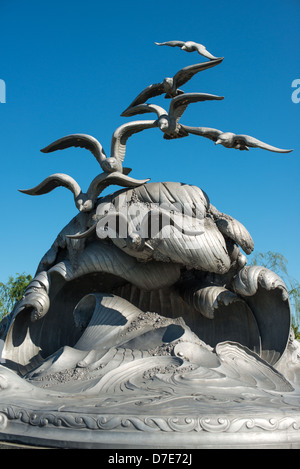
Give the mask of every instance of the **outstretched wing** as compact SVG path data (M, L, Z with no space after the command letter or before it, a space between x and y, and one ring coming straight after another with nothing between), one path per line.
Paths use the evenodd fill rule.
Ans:
M160 106L152 104L148 104L144 103L146 104L140 104L131 108L127 108L129 109L125 111L120 115L126 117L133 116L139 114L149 113L153 112L157 114L158 118L162 115L167 115L167 111Z
M110 173L102 173L95 177L91 183L88 189L87 194L88 198L90 198L94 201L102 192L105 188L111 185L118 185L124 187L136 187L143 184L147 183L150 179L138 180L130 177L120 172L116 172Z
M205 127L192 127L181 124L181 125L188 133L204 137L216 142L219 137L223 132L223 131L217 129Z
M217 58L211 54L206 48L204 45L190 41L188 41L187 44L189 44L191 48L191 49L196 51L201 55L212 60Z
M169 116L178 120L182 115L190 103L209 100L221 100L225 98L218 96L210 94L202 93L187 93L175 97L171 100L169 112Z
M136 133L146 129L152 128L157 126L156 120L152 120L144 121L135 121L124 124L116 129L112 137L111 146L111 156L117 159L121 164L124 160L126 151L126 143L129 137Z
M30 195L42 195L48 193L52 191L56 188L61 186L66 188L70 190L74 195L76 197L81 193L81 189L77 182L70 176L66 174L60 173L55 174L51 175L44 180L38 185L30 189L26 190L18 190L21 192Z
M164 46L167 45L165 46L176 47L181 47L186 43L183 41L166 41L168 42L159 43L155 42L156 45L160 46Z
M210 60L209 62L205 62L192 65L185 67L177 72L174 76L173 79L175 84L177 88L188 82L193 76L199 72L213 67L219 64L223 61L223 58L219 58L214 60Z
M164 88L163 83L159 83L155 84L151 84L141 92L121 115L126 115L127 111L131 108L140 104L144 103L149 99L156 96L160 95L164 93Z
M72 147L79 147L84 148L90 151L96 158L100 165L106 157L106 155L101 144L94 137L84 134L72 134L67 136L60 138L41 150L41 152L45 153L49 153L58 150L60 150Z
M211 60L216 59L216 57L214 56L208 51L204 45L191 41L166 41L168 42L159 43L155 42L156 45L160 46L164 46L164 45L172 47L176 47L176 46L181 48L187 52L191 52L195 51L199 54Z
M259 148L273 152L282 153L288 153L294 151L290 149L288 149L288 150L275 147L265 143L257 139L247 135L236 135L234 138L234 146L241 144L243 146L251 147L255 148Z

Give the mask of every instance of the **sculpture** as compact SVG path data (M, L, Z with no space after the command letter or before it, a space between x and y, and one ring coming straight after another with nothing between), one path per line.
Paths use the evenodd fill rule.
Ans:
M150 85L141 92L128 107L122 114L123 116L131 108L144 103L149 99L153 97L158 96L165 93L165 98L172 98L184 93L179 87L188 82L195 74L199 72L215 66L222 62L222 58L212 61L189 66L182 69L177 72L172 78L168 77L164 79L161 83L153 84Z
M274 273L260 266L247 266L247 255L253 251L254 245L251 235L241 223L213 206L207 194L198 187L182 183L137 180L129 177L123 167L127 139L134 133L150 128L159 128L167 139L194 134L224 141L225 134L179 124L179 119L189 103L205 99L222 99L213 95L181 92L171 99L169 113L154 104L141 102L127 108L123 115L128 116L148 112L157 112L158 120L134 121L119 127L113 135L111 158L106 158L100 143L91 136L76 134L64 137L47 146L44 153L76 146L91 150L104 171L95 178L85 194L69 175L54 174L32 189L22 191L29 195L42 195L62 184L73 192L79 213L63 228L39 264L35 277L12 312L1 324L1 339L5 341L3 352L5 363L0 368L0 440L54 447L99 448L155 448L256 447L300 447L299 364L299 348L290 333L290 303L285 283ZM232 148L245 149L249 146L258 146L271 151L284 151L245 136L236 136L230 144ZM111 183L123 188L103 197L98 197ZM167 120L166 129L160 122Z
M80 212L84 212L92 210L98 197L107 186L112 185L120 185L126 187L134 187L147 182L149 180L136 180L116 171L117 172L105 173L100 174L93 179L86 193L83 193L79 185L71 176L61 173L54 174L48 177L38 185L33 188L26 190L21 190L19 191L29 195L40 195L48 193L60 186L65 187L73 193L76 206Z
M181 94L175 97L171 100L168 112L160 106L152 104L139 104L131 107L122 113L122 116L130 116L152 112L156 113L158 117L156 124L164 134L165 139L181 138L189 135L188 133L179 122L180 119L188 105L195 102L210 100L220 100L224 98L210 94L198 93L189 93L187 94Z
M226 148L233 148L241 150L249 150L249 147L258 148L264 149L272 152L285 153L289 153L293 150L280 149L265 143L257 139L247 135L237 135L231 132L223 132L219 130L210 128L202 127L193 127L183 126L183 129L188 133L205 137L210 139L214 141L216 145L219 144L223 145Z
M146 129L154 127L153 121L135 121L123 125L117 128L112 137L111 144L111 156L107 158L102 146L94 137L83 134L77 134L66 136L57 140L40 151L47 153L71 147L82 147L91 151L99 163L104 172L112 172L116 171L127 174L132 170L128 168L122 168L122 163L125 157L126 149L126 145L128 138L134 134Z
M158 43L154 43L160 46L162 46L166 45L172 47L180 47L182 51L183 50L187 52L192 52L196 51L199 54L205 57L211 59L209 60L217 59L217 58L207 51L205 46L201 44L196 43L192 41L166 41L168 42Z

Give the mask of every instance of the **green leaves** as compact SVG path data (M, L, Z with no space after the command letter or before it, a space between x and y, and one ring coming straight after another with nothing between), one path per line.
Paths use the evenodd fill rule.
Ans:
M0 282L0 320L7 314L11 312L15 303L21 299L25 290L31 281L33 276L29 275L16 273L15 277L10 276L6 284Z

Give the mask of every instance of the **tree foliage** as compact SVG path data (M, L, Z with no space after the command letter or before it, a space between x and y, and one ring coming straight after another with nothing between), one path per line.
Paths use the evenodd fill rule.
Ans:
M0 282L0 319L11 312L15 303L21 299L25 290L31 281L33 277L29 274L22 273L24 274L15 273L17 274L14 276L10 276L6 284Z

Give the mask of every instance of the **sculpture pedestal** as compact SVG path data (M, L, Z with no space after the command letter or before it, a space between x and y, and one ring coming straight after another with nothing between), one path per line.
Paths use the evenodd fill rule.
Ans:
M88 231L89 237L72 238L68 236L85 230L95 222L95 212L79 214L61 231L53 245L43 258L35 277L5 323L3 333L5 366L0 366L0 441L45 447L78 448L163 449L300 447L299 347L297 342L290 339L290 306L286 285L276 274L262 267L248 266L236 243L240 243L247 250L252 244L251 237L240 223L212 207L203 192L196 187L174 183L156 183L116 193L98 201L100 207L113 200L119 211L121 195L142 219L151 211L151 201L166 204L166 197L183 204L191 200L201 208L203 232L178 232L172 223L169 227L173 236L149 239L144 245L132 245L134 238L99 239L98 231ZM186 230L192 223L191 216L184 214Z
M109 295L97 295L97 302L85 301L79 311L89 317L88 324L74 347L64 346L22 377L5 366L0 366L0 441L54 448L161 449L185 450L203 448L300 448L299 348L297 341L291 341L278 366L286 370L290 380L248 348L237 343L227 342L220 343L214 348L208 346L196 336L181 318L175 319L166 318L153 313L143 313L123 299ZM87 304L94 305L91 317L88 312Z
M237 449L241 448L258 449L281 448L285 449L300 448L300 419L299 396L294 396L295 404L283 404L284 396L275 394L269 398L269 406L264 399L265 405L255 406L255 402L248 403L241 399L235 407L210 395L204 405L204 396L193 397L196 411L188 412L191 402L191 397L186 400L186 410L183 399L179 407L179 403L170 409L165 405L152 407L148 412L142 411L136 414L123 412L119 408L117 414L97 408L97 404L91 402L84 409L83 400L78 399L67 403L68 399L64 399L64 404L55 406L47 401L16 406L8 402L6 407L1 402L0 440L39 447L58 448L95 448L118 449L173 449L177 452L181 450L202 449Z

